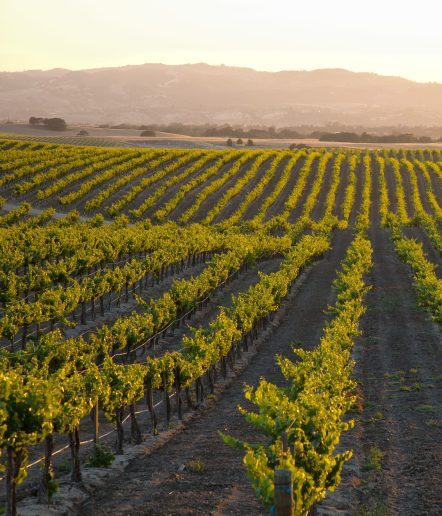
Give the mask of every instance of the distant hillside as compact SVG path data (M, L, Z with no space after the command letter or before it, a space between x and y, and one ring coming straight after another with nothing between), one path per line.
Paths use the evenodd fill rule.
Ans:
M389 77L368 73L355 73L340 69L304 71L261 72L250 69L200 64L176 66L157 64L75 71L56 69L48 71L0 72L0 119L9 117L16 120L26 120L31 115L47 117L60 116L72 123L166 123L171 122L200 123L260 124L282 126L338 122L343 124L376 125L442 125L442 83L421 84L396 77Z

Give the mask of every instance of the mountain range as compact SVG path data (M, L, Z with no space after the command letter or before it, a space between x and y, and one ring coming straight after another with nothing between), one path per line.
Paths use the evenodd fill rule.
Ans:
M292 71L266 72L245 68L199 64L174 65L144 64L110 68L103 68L73 71L65 69L37 70L18 72L0 72L0 119L26 120L31 116L64 118L68 123L113 124L125 123L140 124L181 122L196 124L223 124L297 126L305 124L322 125L333 123L367 126L442 125L442 83L419 83L397 77L383 76L372 73L356 73L341 69L323 69L311 71Z

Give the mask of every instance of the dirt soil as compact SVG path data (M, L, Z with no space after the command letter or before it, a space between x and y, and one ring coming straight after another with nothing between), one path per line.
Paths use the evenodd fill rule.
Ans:
M442 350L439 330L426 313L417 307L409 269L398 260L386 230L377 229L370 231L374 248L374 266L371 280L373 288L367 299L367 311L362 324L364 339L360 346L360 358L356 365L357 377L362 386L364 408L361 418L360 426L364 457L360 457L363 470L359 495L361 504L367 511L384 510L388 514L408 515L439 514L442 506L442 456L440 444L442 439ZM372 459L377 449L380 453L378 468Z

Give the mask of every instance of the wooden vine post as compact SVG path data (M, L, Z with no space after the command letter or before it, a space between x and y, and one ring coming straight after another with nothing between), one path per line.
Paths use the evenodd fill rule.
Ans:
M274 479L274 488L275 512L277 516L293 516L294 512L293 485L292 472L286 469L284 470L275 470ZM287 433L285 431L282 436L282 446L283 452L287 452L289 448L289 442Z
M151 421L151 431L153 435L157 435L157 419L156 414L154 408L153 395L152 384L150 378L146 383L146 389L145 393L146 401L150 415Z
M181 389L180 370L179 367L175 368L175 381L176 397L177 415L179 420L182 420L182 410Z
M94 443L97 444L99 443L99 406L98 399L93 409L93 415L94 435Z
M274 490L275 512L276 516L294 516L293 486L292 481L292 472L289 470L275 470L274 477Z

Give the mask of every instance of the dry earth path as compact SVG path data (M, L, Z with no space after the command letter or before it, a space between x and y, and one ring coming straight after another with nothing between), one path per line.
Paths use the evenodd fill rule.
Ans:
M374 250L374 265L372 275L373 288L367 299L367 312L362 321L363 338L356 367L357 377L362 386L364 409L362 414L359 439L365 456L360 497L361 504L368 510L385 510L388 515L410 515L439 514L442 506L442 348L440 331L426 312L418 308L409 268L398 260L387 232L384 228L370 231ZM378 467L371 461L378 451Z

